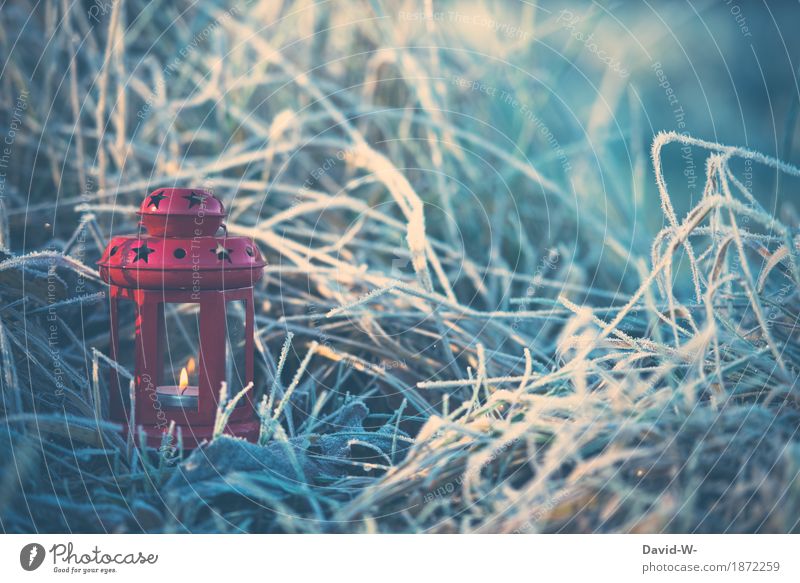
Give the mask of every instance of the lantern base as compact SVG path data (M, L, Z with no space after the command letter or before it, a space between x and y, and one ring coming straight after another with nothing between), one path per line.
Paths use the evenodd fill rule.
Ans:
M177 447L177 431L180 427L183 447L184 450L191 450L196 448L204 442L211 441L214 431L213 426L204 426L176 424L176 433L172 443L166 445L170 447ZM260 423L257 419L250 421L229 421L223 433L227 435L242 438L254 443L258 438L260 429ZM146 438L146 446L154 448L161 448L164 434L159 428L140 426ZM137 427L135 441L139 442L139 427ZM126 425L123 431L127 438L128 429Z

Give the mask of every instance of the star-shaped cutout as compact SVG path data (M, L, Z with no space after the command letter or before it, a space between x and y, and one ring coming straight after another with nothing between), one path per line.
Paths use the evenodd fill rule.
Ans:
M190 209L197 205L204 205L205 199L205 195L200 195L192 191L191 194L183 197L185 199L189 202L189 209Z
M131 249L135 252L135 256L132 262L136 262L142 259L145 263L149 263L149 255L155 251L154 249L148 247L146 242L139 247Z
M167 196L160 192L150 196L150 205L158 209L161 201L168 198Z
M234 249L226 249L223 245L218 242L216 248L211 250L212 253L216 254L218 260L223 260L227 259L229 263L232 263L232 258L231 260L230 254Z

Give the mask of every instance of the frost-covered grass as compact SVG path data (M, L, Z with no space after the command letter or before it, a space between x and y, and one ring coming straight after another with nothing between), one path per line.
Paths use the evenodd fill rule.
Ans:
M800 519L800 439L798 318L799 244L797 225L779 219L755 168L769 168L783 188L800 170L770 156L672 133L645 133L627 80L598 64L599 94L573 92L569 102L581 131L566 121L558 90L566 62L537 43L565 41L564 55L580 52L555 15L523 7L491 16L526 33L473 31L407 15L431 9L429 3L389 9L379 2L350 7L262 2L221 6L127 1L83 6L56 1L37 8L31 21L17 5L2 8L0 38L5 69L0 78L5 106L25 102L2 208L0 340L2 394L0 436L0 525L4 531L217 532L797 532ZM133 232L140 198L155 187L189 184L212 188L230 210L229 231L254 237L270 262L257 293L257 387L263 432L254 446L222 436L190 455L167 456L133 447L107 419L108 323L105 295L93 264L111 233ZM697 171L697 193L690 199L682 181L687 151ZM10 30L18 30L27 51L14 46ZM478 2L464 13L487 14Z

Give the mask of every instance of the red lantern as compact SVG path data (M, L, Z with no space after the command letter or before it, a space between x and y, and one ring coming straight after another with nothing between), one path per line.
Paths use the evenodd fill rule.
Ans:
M113 419L129 427L131 420L145 431L149 445L159 446L172 420L181 433L184 445L189 449L212 436L223 381L227 382L229 399L254 381L254 283L261 279L265 263L255 243L247 237L228 236L223 221L226 215L222 202L207 191L194 189L162 188L147 196L140 208L140 235L113 237L99 262L100 274L110 286L111 320L111 356L119 363L130 357L135 377L135 410L131 410L127 384L112 372L110 406ZM250 389L232 411L225 432L253 440L260 430ZM134 323L124 321L121 311L127 307L136 321L129 346L124 346L124 329Z

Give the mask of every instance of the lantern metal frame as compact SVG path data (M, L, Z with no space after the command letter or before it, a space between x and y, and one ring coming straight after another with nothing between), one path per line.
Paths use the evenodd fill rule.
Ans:
M223 204L207 191L174 188L159 190L145 198L140 213L149 235L113 237L98 264L101 275L110 287L110 356L117 362L122 361L120 308L123 302L131 302L135 309L134 391L132 396L115 371L111 375L109 406L112 419L121 422L126 432L143 432L149 445L159 446L172 422L179 433L184 447L190 449L213 437L222 384L226 380L228 351L228 311L237 300L244 305L244 356L243 387L254 382L255 324L253 285L262 277L265 263L253 241L244 237L215 236L225 215ZM161 385L168 342L165 327L165 307L169 304L191 304L199 307L199 332L196 358L198 370L196 407L163 403L157 388L169 388ZM230 413L224 432L255 441L260 428L251 387ZM198 252L194 261L184 250L189 247ZM210 224L196 221L207 213L211 218Z

